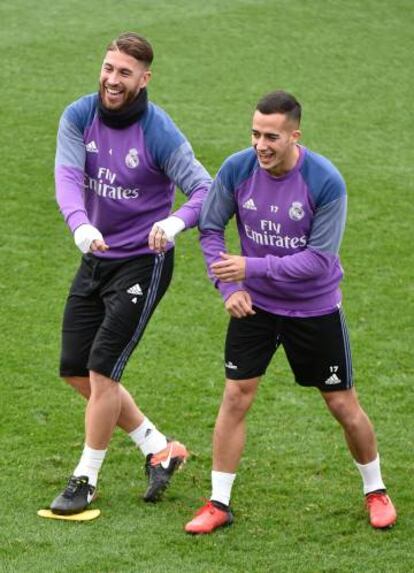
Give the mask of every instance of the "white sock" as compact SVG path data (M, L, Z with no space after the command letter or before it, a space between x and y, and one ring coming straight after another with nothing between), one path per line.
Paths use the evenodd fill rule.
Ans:
M354 460L354 462L358 469L361 475L363 482L363 489L364 495L373 491L381 489L386 489L382 479L380 465L380 461L379 454L377 454L377 457L372 461L367 464L362 465Z
M145 456L159 452L167 447L167 439L154 425L149 419L145 417L143 422L136 429L129 433L129 435L134 442L141 450L144 455Z
M87 476L89 479L89 484L96 487L98 478L98 474L104 460L107 450L96 450L89 447L85 444L83 452L79 462L72 475L79 476Z
M236 474L234 474L216 471L213 470L211 473L212 489L211 500L214 500L224 504L224 505L228 506L230 501L232 487L236 476Z

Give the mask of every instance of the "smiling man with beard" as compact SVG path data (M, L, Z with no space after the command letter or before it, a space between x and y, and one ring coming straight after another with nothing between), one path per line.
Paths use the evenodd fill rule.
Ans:
M59 126L55 173L57 202L83 256L69 293L63 319L60 375L88 400L85 417L86 436L83 453L65 489L51 504L51 510L58 514L80 513L89 505L95 494L99 471L116 424L127 432L146 457L145 470L149 480L144 501L156 502L167 486L173 473L188 457L187 448L177 441L169 441L140 410L132 397L120 382L125 366L141 338L151 316L169 285L173 271L174 239L180 231L197 225L202 204L211 182L208 173L195 158L190 144L165 111L148 101L147 86L151 78L152 48L146 39L134 33L124 33L108 45L102 66L98 93L82 97L64 111ZM171 214L176 185L189 199L175 213ZM156 381L143 381L157 391Z

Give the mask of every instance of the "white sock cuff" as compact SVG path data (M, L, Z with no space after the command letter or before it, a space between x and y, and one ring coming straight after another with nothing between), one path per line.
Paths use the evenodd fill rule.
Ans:
M88 457L92 458L97 461L103 461L107 452L107 449L103 450L98 450L91 448L85 443L82 455L88 456Z
M212 475L212 479L218 479L224 482L229 483L233 483L236 476L236 473L231 473L223 472L212 470L211 475Z
M138 446L145 440L147 431L155 429L155 425L145 416L142 423L136 428L128 434L131 438L136 444Z
M386 488L382 479L380 465L380 458L378 453L376 458L367 464L361 464L354 460L354 462L360 473L363 481L363 491L365 495L370 492Z
M376 458L370 462L369 462L366 464L361 464L354 459L354 462L358 469L368 469L371 467L375 467L379 466L380 462L380 458L378 452Z
M233 484L236 477L236 473L230 473L217 471L213 470L211 473L212 489L211 499L219 502L225 505L229 505L231 494Z
M98 474L101 467L103 463L107 450L98 450L91 448L85 443L81 457L77 466L73 472L75 476L88 476L90 485L96 486L98 478Z
M154 454L161 451L167 447L167 439L156 427L149 419L145 417L141 425L133 431L129 433L129 435L136 445L146 457L150 453Z

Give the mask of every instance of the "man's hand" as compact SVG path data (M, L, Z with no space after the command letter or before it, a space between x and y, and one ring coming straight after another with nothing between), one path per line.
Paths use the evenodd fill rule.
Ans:
M237 282L245 279L246 269L246 262L245 257L223 253L221 251L220 256L224 260L213 263L210 268L214 276L218 279L224 282Z
M85 254L89 252L99 251L103 252L109 249L109 246L106 244L100 231L93 226L89 224L84 224L75 229L73 236L76 246Z
M97 240L92 241L90 248L90 251L93 252L98 251L103 252L108 251L109 247L102 238L102 240L95 239Z
M248 292L244 291L235 291L225 302L225 307L228 312L232 316L236 318L242 318L247 316L256 314L252 306L252 300Z
M153 226L149 235L148 242L150 249L158 253L166 251L167 242L173 242L177 234L185 228L185 223L178 217L172 215L166 219L156 222Z

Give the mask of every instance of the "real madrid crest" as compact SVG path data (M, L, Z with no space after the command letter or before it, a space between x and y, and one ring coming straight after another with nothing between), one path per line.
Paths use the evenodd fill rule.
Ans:
M303 218L305 214L302 203L293 201L288 213L290 218L295 221L299 221Z
M139 166L139 162L138 151L136 148L132 148L130 149L129 149L128 153L125 158L125 163L127 167L133 169L133 168L137 168Z

